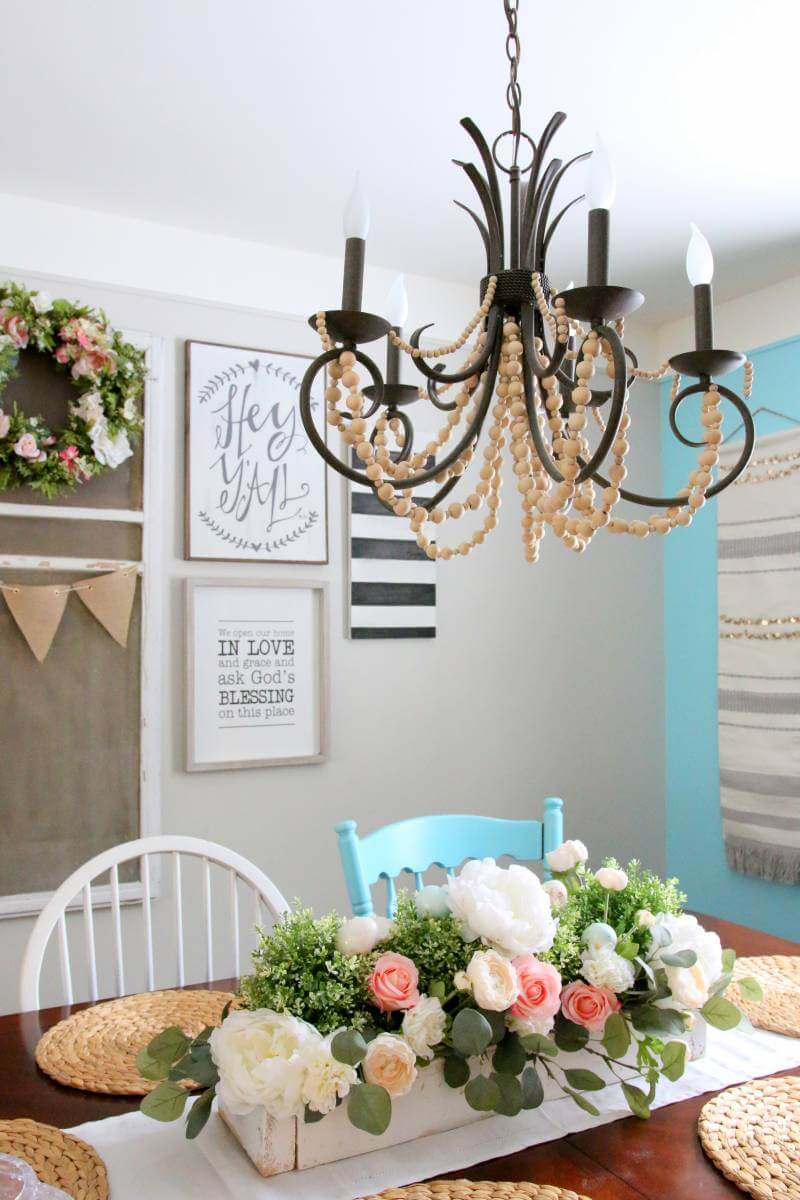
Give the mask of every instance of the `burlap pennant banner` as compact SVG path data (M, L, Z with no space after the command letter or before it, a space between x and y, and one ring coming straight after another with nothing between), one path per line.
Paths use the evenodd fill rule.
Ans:
M70 592L75 592L88 610L120 646L126 647L138 573L134 567L68 584L30 585L0 583L0 590L17 625L39 663L45 660L61 621Z

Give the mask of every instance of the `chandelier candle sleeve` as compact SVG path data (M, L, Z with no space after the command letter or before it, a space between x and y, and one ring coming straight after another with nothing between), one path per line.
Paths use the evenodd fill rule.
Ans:
M587 200L589 207L588 224L587 279L588 286L607 286L609 269L610 210L614 200L616 187L613 167L602 141L597 137L590 161L587 194Z
M343 231L346 238L342 293L342 309L353 311L360 311L362 307L363 281L364 275L366 239L369 229L371 211L358 174L343 213Z
M688 278L694 289L694 310L695 344L696 350L709 350L713 348L713 308L711 283L713 276L713 257L708 241L693 222L691 228L691 235L686 257L686 266Z
M408 316L408 299L403 274L399 274L387 293L385 316L398 338L402 338L403 327ZM386 369L386 383L395 384L399 382L400 374L399 366L400 352L399 346L393 339L387 338Z

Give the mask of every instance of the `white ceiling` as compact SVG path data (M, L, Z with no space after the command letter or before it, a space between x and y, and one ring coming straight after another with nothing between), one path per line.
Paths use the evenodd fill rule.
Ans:
M0 61L3 119L0 125L0 190L324 253L341 250L341 210L358 167L373 207L368 256L377 264L469 283L483 275L482 247L469 219L449 203L454 196L471 203L469 185L449 159L470 156L471 143L457 121L470 114L491 138L507 125L503 0L204 0L75 0L66 7L44 0L4 5ZM619 183L612 227L612 280L645 291L647 319L664 322L692 304L682 265L691 218L704 230L715 252L717 298L730 298L800 272L800 163L797 113L800 4L792 0L626 0L519 0L524 125L535 137L556 107L570 114L553 149L562 158L590 147L597 128L615 160ZM583 278L585 214L579 209L564 222L550 270L557 282ZM583 191L578 166L574 190Z

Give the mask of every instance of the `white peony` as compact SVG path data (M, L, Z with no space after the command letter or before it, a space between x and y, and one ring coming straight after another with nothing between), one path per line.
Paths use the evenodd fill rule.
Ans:
M387 1033L382 1033L370 1041L362 1065L363 1076L366 1082L384 1087L391 1097L399 1097L410 1091L417 1077L416 1056L411 1046L401 1037Z
M531 870L517 863L502 869L491 858L469 861L445 887L451 912L462 922L464 936L468 941L480 936L484 943L506 954L515 955L543 952L551 947L558 925L551 911L550 900L539 879Z
M287 1014L279 1014L267 1008L253 1011L233 1011L210 1036L211 1056L219 1069L220 1079L217 1090L221 1100L233 1114L244 1115L261 1104L277 1119L302 1113L303 1049L314 1039L321 1041L320 1035L309 1026Z
M379 944L389 938L395 932L395 923L391 918L376 915L372 918L376 925L378 936L377 940Z
M566 886L559 880L552 879L544 882L543 887L550 901L551 909L555 912L563 910L566 906L568 902L569 896Z
M667 1006L677 1005L678 1008L687 1008L693 1010L700 1010L709 999L709 981L699 961L689 968L673 967L666 967L667 982L671 993L671 1000Z
M343 922L336 933L336 947L342 953L349 956L366 954L371 952L375 947L380 939L377 921L373 916L356 916Z
M511 1031L521 1035L530 1034L549 1035L554 1027L554 1017L540 1019L532 1018L525 1018L509 1015L506 1019L506 1024Z
M439 1000L435 997L423 996L417 1005L405 1013L402 1023L402 1035L414 1051L417 1057L427 1059L433 1058L433 1048L443 1041L447 1020L446 1016Z
M654 967L665 966L667 978L675 1002L690 1008L701 1008L708 998L709 989L719 978L723 971L721 942L717 934L704 929L693 915L660 913L655 918L653 929L665 929L671 938L669 944L658 948L651 961ZM693 967L685 968L668 966L661 961L662 954L669 956L684 950L693 950L697 956L697 962ZM672 1002L668 999L660 1004L668 1006Z
M595 873L595 877L603 888L610 891L622 891L628 886L628 877L625 871L619 868L607 867L602 867Z
M551 870L561 873L573 870L580 864L586 862L588 858L588 851L584 843L578 840L567 840L555 849L547 853L545 857Z
M606 987L617 994L633 987L635 978L634 971L630 962L615 952L609 945L595 950L588 950L582 954L581 960L582 964L581 973L586 981L596 987Z
M302 1085L302 1100L313 1110L320 1113L330 1113L336 1106L338 1099L343 1099L358 1081L358 1075L355 1068L335 1059L331 1051L334 1034L322 1039L310 1039L300 1051L304 1071Z
M447 893L443 887L436 885L427 885L415 894L415 903L417 911L421 916L436 917L436 918L446 916L449 912Z
M519 988L516 970L511 961L493 949L474 953L466 970L466 975L478 1006L490 1011L504 1011L514 1005L519 993Z
M133 453L125 430L120 430L112 437L109 433L105 419L101 419L90 425L89 434L95 457L99 462L111 468L115 468L121 465Z
M102 421L105 425L104 411L102 399L99 393L90 391L83 394L78 402L72 405L72 411L74 415L85 421L91 426Z
M39 290L31 295L31 303L34 310L37 314L43 314L48 312L52 307L52 299L48 292L44 290Z
M132 397L127 397L125 401L122 410L122 414L125 420L133 422L138 419L140 414L135 399Z

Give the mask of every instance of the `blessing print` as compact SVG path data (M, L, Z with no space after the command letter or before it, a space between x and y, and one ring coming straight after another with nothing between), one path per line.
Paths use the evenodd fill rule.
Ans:
M299 415L299 386L308 361L304 356L187 341L187 418L186 558L195 559L278 561L320 563L327 562L326 485L324 463L310 445ZM318 396L312 394L312 408L324 437L324 408Z

